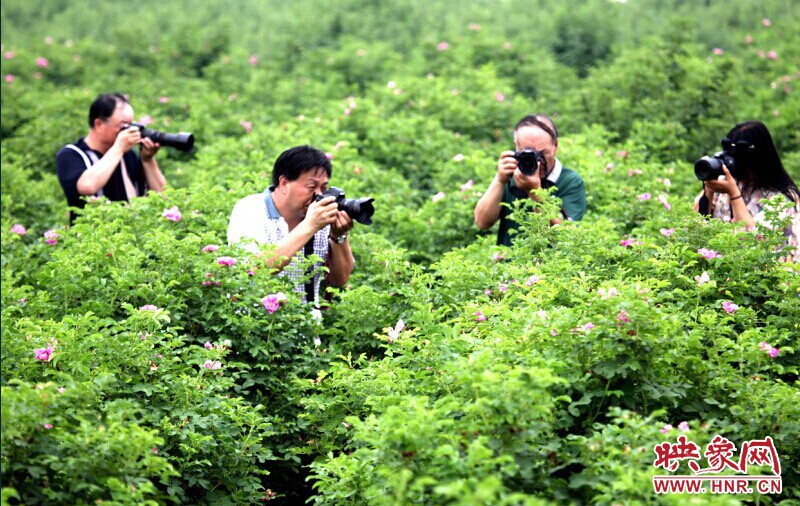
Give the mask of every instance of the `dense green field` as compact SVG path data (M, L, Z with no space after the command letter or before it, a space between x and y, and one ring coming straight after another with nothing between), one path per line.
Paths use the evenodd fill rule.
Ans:
M800 182L800 4L794 1L436 1L170 1L127 4L83 0L2 3L0 114L2 173L2 504L40 504L327 504L800 504L800 268L778 261L779 226L745 234L729 223L703 221L690 207L700 187L691 168L736 122L758 118L768 124L787 170ZM376 199L375 224L352 230L356 270L319 325L288 284L242 250L225 245L228 216L237 199L265 189L274 160L285 148L308 143L331 154L334 186ZM191 154L163 148L158 156L170 188L124 206L96 200L72 227L55 173L55 152L85 134L87 107L99 92L129 93L137 118L149 117L157 130L194 132L197 144ZM513 248L495 247L496 228L482 233L473 223L473 208L495 173L498 153L514 146L510 132L518 118L537 111L553 115L561 133L558 159L584 176L590 206L583 222L549 226L556 200L545 196L538 213L527 213ZM655 445L684 436L704 449L717 434L736 444L772 437L781 460L781 494L655 494L652 476L674 474L654 466ZM277 312L267 312L260 300L281 291L290 296ZM771 474L770 466L749 466L748 474ZM182 214L178 222L162 215L175 205ZM219 265L219 256L234 257L235 265ZM691 474L684 461L675 474Z

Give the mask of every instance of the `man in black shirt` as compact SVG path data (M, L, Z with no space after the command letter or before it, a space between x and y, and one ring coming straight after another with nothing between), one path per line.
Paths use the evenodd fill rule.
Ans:
M138 128L133 126L133 110L126 97L120 94L100 94L91 105L89 113L89 134L62 148L56 155L57 175L70 207L83 208L86 203L82 196L104 196L113 201L127 201L136 196L143 196L148 189L160 192L166 187L166 181L155 158L160 146L148 138L143 138ZM140 157L130 149L140 143ZM75 213L70 210L70 224L75 220Z

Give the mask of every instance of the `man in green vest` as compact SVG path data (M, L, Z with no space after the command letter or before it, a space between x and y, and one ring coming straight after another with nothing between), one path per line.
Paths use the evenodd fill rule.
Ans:
M519 225L510 218L511 208L500 203L512 204L517 199L529 198L539 200L532 190L555 187L554 196L560 199L562 203L561 212L562 218L572 221L578 221L582 219L587 206L584 182L578 173L563 166L556 156L558 145L558 131L552 119L543 113L523 117L515 126L514 139L516 151L502 151L498 161L497 172L490 185L477 204L474 213L475 222L480 230L489 229L499 218L498 245L510 246L512 242L511 231L516 229ZM560 223L562 219L555 219L550 222L554 224Z

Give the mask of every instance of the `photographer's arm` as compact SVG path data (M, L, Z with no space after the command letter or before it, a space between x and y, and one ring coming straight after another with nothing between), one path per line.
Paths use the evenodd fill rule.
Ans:
M297 253L313 238L317 231L336 221L338 206L332 197L326 197L320 201L311 203L304 218L297 226L293 228L285 238L278 242L271 255L267 260L267 265L281 271L289 264Z
M162 192L165 188L167 183L165 178L160 170L155 156L161 146L148 138L141 138L141 144L140 153L146 181L149 189L158 192Z
M733 216L732 221L737 222L742 221L748 229L755 227L755 220L747 208L738 185L726 166L722 165L725 178L714 181L707 181L704 183L706 195L710 192L725 193L729 195L729 202Z
M331 226L331 235L329 239L330 252L327 264L329 271L327 281L329 285L339 287L346 284L352 272L354 264L354 260L347 234L354 224L345 211L339 211L337 215L336 220ZM343 243L339 244L336 239L344 237Z
M504 151L499 158L498 163L497 172L489 186L476 205L474 212L474 220L477 227L482 230L488 229L499 219L501 210L500 206L503 196L504 188L514 173L517 167L517 162L512 151Z
M138 143L141 138L138 128L133 127L121 131L110 149L97 162L82 173L77 182L77 190L80 195L94 195L106 185L125 153Z

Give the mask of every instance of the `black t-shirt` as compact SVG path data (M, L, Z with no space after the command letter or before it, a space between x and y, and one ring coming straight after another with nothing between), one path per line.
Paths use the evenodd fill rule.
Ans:
M56 156L56 163L57 175L70 207L84 208L85 201L77 190L77 181L87 168L83 157L73 149L65 146L59 150ZM141 159L132 149L122 155L129 177L134 186L137 196L143 196L147 190L147 186ZM121 164L119 164L102 190L102 195L113 201L128 201L121 170ZM91 150L85 142L84 138L80 138L73 144L86 153L91 165L92 161L88 154ZM71 210L70 215L70 223L76 218ZM98 160L104 155L94 151Z

